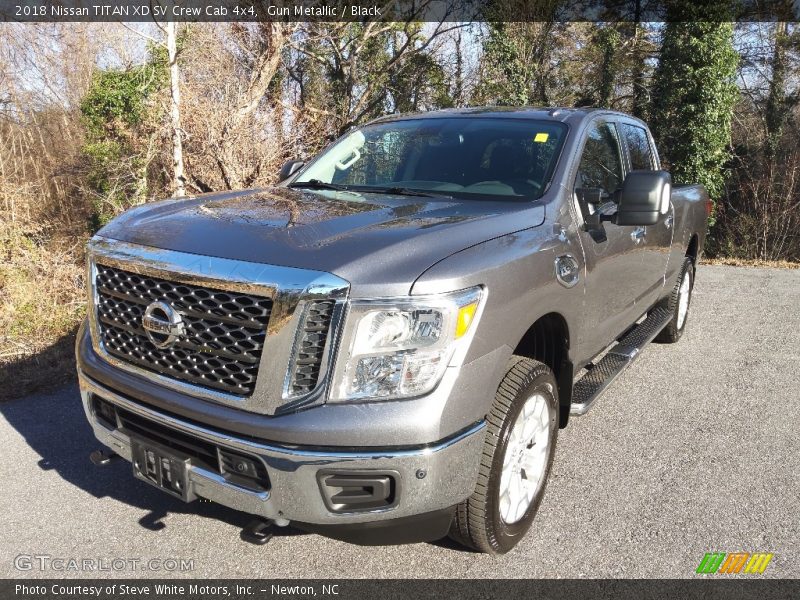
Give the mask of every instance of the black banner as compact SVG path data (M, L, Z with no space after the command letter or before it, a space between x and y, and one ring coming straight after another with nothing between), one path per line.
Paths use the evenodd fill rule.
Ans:
M329 598L337 600L389 600L397 598L432 599L438 598L469 599L517 599L558 600L574 598L584 600L622 599L641 600L745 600L755 598L759 600L786 600L800 597L800 580L734 579L722 576L712 576L704 579L682 580L374 580L100 580L1 580L0 597L4 599L70 600L74 599L197 600L228 598L240 600Z
M800 21L800 0L707 0L698 2L690 0L0 0L0 21L25 22L147 22L151 21L206 22L285 22L308 21L332 22L345 21L361 22L376 21L462 22L469 21L523 22L551 21L570 22L578 21L603 22L625 21L648 22L683 21Z

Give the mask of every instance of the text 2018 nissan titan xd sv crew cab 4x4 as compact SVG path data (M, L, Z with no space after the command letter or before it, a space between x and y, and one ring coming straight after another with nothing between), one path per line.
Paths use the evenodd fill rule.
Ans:
M104 450L92 454L96 464L121 456L132 463L134 476L186 501L203 498L258 516L242 535L255 542L269 539L269 527L289 525L367 544L434 540L447 535L483 552L506 553L526 534L541 500L554 456L558 431L575 415L582 415L651 340L677 342L686 325L697 260L704 243L709 201L701 185L672 185L645 124L625 114L595 109L488 109L444 111L382 118L347 133L310 162L288 161L276 187L210 194L137 206L106 225L88 244L90 311L77 343L78 370L86 414Z

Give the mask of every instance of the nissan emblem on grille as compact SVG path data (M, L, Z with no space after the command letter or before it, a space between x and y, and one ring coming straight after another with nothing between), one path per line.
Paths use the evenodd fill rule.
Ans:
M163 349L170 348L184 333L184 325L182 317L169 305L163 302L152 302L146 309L142 321L142 326L145 331L148 338L156 347Z

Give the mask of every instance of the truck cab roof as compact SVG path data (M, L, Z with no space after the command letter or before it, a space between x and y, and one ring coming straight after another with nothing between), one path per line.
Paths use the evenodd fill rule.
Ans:
M577 123L599 114L606 114L641 121L631 115L618 111L596 107L583 107L579 108L563 107L546 107L526 106L518 107L496 106L484 106L480 107L453 108L422 112L394 114L375 119L370 123L382 123L407 120L464 117L484 117L512 119L552 120L562 122Z

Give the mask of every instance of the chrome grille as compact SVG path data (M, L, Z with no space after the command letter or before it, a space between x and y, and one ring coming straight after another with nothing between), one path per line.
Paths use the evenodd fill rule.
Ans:
M252 395L255 384L272 306L272 299L247 294L191 285L138 274L100 264L96 264L97 317L100 339L108 353L138 366L177 379L239 396ZM142 326L143 311L153 302L169 303L181 316L185 325L185 333L171 348L157 348L148 338Z
M304 325L298 341L297 357L294 364L290 391L293 396L300 396L314 390L318 381L335 302L330 300L312 302L309 306L306 313Z

